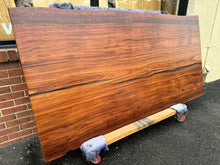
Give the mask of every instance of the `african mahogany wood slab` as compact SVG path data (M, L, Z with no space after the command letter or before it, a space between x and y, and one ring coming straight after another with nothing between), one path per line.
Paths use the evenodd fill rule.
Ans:
M176 103L183 103L203 95L203 82L202 75L198 17L194 16L189 17L118 11L81 11L41 8L10 8L10 14L23 69L32 105L45 160L50 161L63 156L68 151L78 148L82 143L91 138L108 133L128 124L163 110Z

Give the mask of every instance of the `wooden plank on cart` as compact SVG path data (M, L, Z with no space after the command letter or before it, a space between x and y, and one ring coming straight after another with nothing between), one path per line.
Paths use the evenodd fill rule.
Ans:
M108 145L109 145L115 142L132 134L150 126L159 122L170 117L175 115L177 112L174 110L170 108L167 109L162 111L161 111L155 114L149 116L138 121L125 126L111 132L104 135L104 136L106 140Z
M117 11L99 11L67 10L44 8L13 8L9 10L12 21L19 53L28 89L45 160L50 161L63 156L66 152L77 148L84 142L94 137L106 134L121 127L163 110L179 102L183 103L203 95L203 80L202 75L198 17L179 16Z

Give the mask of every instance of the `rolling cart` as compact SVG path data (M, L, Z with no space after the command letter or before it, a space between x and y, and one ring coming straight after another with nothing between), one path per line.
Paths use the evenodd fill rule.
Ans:
M167 109L164 110L137 121L133 123L127 125L109 133L105 134L106 135L96 137L89 140L83 143L80 148L83 153L86 157L87 161L88 161L93 164L97 164L101 163L101 158L100 154L101 150L108 150L108 145L109 145L115 142L132 134L150 126L159 122L172 116L175 116L177 121L183 123L186 119L186 115L188 112L187 106L184 104L176 104Z

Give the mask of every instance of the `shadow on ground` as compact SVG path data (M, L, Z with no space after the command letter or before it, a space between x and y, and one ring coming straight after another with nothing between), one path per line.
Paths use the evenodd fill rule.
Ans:
M205 85L205 95L192 101L187 103L189 112L185 123L179 123L172 117L121 140L109 146L110 151L105 151L101 153L103 165L166 165L220 165L220 88L220 80ZM2 148L0 148L0 164L4 165L80 165L89 164L83 157L79 149L71 151L61 158L49 163L44 163L41 149L38 137L34 137L26 140L20 141Z

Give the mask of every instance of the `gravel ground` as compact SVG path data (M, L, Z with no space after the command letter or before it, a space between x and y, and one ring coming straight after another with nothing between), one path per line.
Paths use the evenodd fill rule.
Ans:
M206 84L204 88L205 90L205 95L187 103L189 111L186 122L182 123L177 122L174 117L169 118L161 122L123 139L109 146L110 151L105 151L101 153L103 165L166 165L220 165L220 80ZM0 148L0 165L28 165L26 164L35 165L85 165L90 163L86 162L79 149L71 151L61 158L49 163L44 163L41 149L38 136L25 140Z

